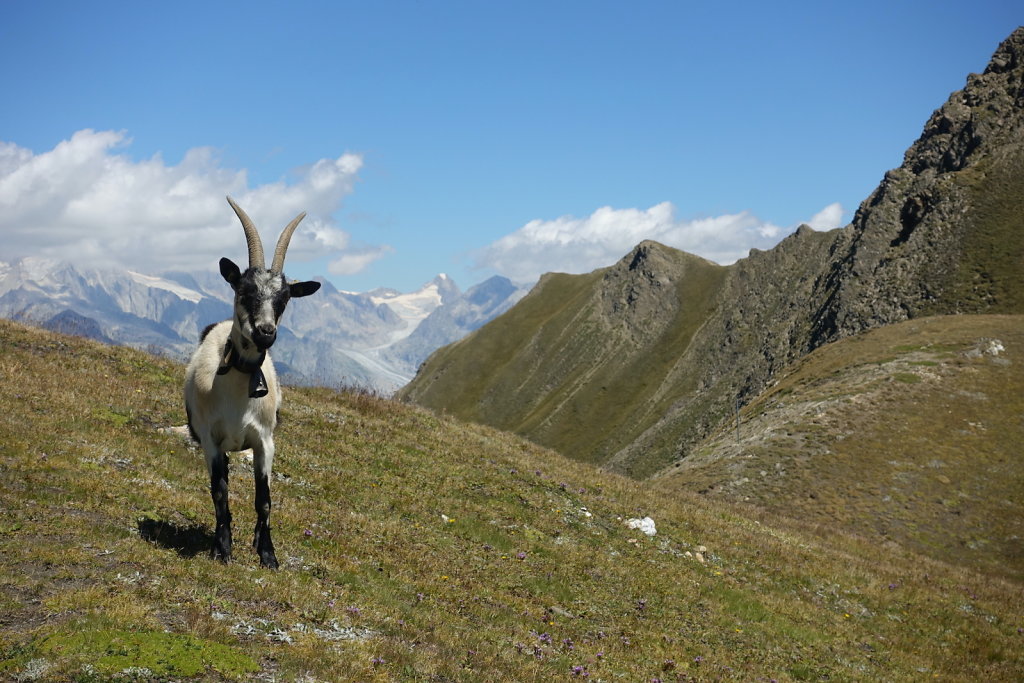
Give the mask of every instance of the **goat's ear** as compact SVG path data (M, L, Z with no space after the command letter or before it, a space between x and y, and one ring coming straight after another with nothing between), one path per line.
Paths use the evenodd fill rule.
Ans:
M314 281L307 281L303 282L289 283L289 293L292 298L303 297L310 295L318 291L321 286L321 283Z
M223 277L233 288L236 287L241 275L239 267L228 258L222 258L219 263L220 271Z

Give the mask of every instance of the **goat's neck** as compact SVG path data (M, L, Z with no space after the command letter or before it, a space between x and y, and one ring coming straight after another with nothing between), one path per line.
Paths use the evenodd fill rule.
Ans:
M244 362L250 363L254 363L260 360L261 356L265 353L258 350L252 342L244 338L237 322L233 322L229 338L234 348Z

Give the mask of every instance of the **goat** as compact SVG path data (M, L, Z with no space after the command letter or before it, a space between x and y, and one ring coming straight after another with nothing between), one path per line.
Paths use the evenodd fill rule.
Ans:
M226 199L243 225L249 252L249 268L243 272L228 258L219 259L220 273L234 291L233 319L207 326L187 367L184 394L188 425L192 436L204 450L216 520L216 526L211 555L225 562L230 560L232 551L231 518L228 501L228 452L252 448L255 484L255 507L257 518L253 542L262 566L274 569L278 566L269 526L271 504L269 484L275 450L273 437L281 403L281 389L268 350L276 339L278 323L290 298L309 296L319 289L320 283L313 281L287 283L282 271L286 252L293 232L305 215L301 213L281 232L270 269L266 269L261 239L250 218L231 198Z

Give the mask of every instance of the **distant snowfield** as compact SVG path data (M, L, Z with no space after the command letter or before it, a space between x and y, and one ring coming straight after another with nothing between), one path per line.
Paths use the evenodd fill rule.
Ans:
M368 354L354 349L341 349L343 353L364 367L370 369L380 378L376 387L388 394L396 391L410 381L412 376L403 374L372 356L372 349Z
M132 280L144 286L165 290L170 292L182 299L193 303L197 303L203 298L202 294L177 283L154 276L145 275L134 271L127 271Z
M393 332L387 343L382 348L395 343L411 335L418 325L442 304L442 297L437 282L431 282L418 291L405 294L383 295L371 296L371 301L377 305L386 305L400 318L405 322L405 326ZM448 276L443 273L437 277L447 280Z

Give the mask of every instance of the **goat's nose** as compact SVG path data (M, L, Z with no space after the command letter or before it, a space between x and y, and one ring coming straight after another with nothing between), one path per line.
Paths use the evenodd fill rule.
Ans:
M276 326L272 324L262 323L255 326L253 337L253 341L260 350L268 349L274 342L276 338Z

